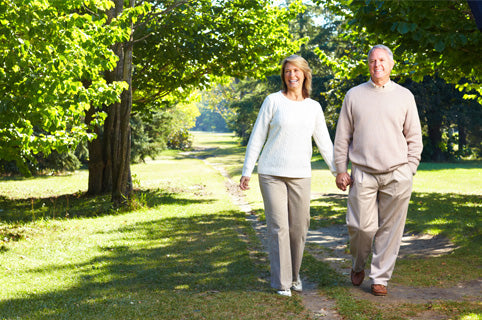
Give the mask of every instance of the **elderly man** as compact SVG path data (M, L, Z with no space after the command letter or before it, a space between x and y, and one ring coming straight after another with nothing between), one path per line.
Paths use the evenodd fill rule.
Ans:
M369 277L372 281L371 290L374 295L383 296L387 294L387 285L392 275L402 238L412 187L412 178L418 167L423 146L420 123L414 97L409 90L390 80L390 74L394 65L393 55L390 49L383 45L376 45L368 52L368 64L371 77L369 81L350 89L346 94L336 129L335 146L335 161L338 174L336 180L337 187L344 191L350 181L346 218L350 240L350 251L352 255L351 282L356 286L360 286L365 277L364 267L374 247ZM351 176L347 173L348 161L351 161Z

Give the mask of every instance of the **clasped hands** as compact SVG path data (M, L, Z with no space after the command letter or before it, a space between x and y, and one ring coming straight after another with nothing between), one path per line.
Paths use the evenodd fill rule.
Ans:
M346 172L342 173L337 174L336 179L336 184L339 189L343 191L346 191L348 185L352 185L353 181L350 175ZM249 184L250 178L245 176L242 176L240 181L240 185L239 185L241 190L248 190L249 188Z
M342 172L344 173L338 173L336 177L336 184L339 189L343 191L345 191L346 190L348 185L352 186L353 181L351 177L347 172Z

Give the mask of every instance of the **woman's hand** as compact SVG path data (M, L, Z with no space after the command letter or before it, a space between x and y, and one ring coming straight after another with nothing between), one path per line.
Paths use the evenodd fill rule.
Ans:
M246 190L250 189L249 185L250 177L242 176L240 180L240 184L239 186L241 190Z
M336 178L336 184L339 189L343 191L346 191L347 186L349 185L351 186L353 182L349 174L345 172L343 173L339 173Z

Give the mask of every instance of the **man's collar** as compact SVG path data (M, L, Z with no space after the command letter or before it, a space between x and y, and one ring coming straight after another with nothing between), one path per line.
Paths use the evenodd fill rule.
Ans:
M379 86L374 83L371 78L370 78L368 82L374 87L377 88L388 88L392 86L392 82L389 78L389 81L382 86Z

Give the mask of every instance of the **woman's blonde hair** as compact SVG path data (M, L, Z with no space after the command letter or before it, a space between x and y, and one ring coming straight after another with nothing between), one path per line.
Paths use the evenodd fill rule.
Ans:
M291 63L298 68L303 71L305 79L303 83L302 92L303 98L309 98L311 94L312 88L312 72L309 66L307 61L302 57L298 55L291 55L283 60L282 65L281 72L282 88L283 92L287 93L287 85L285 81L284 74L287 63Z

